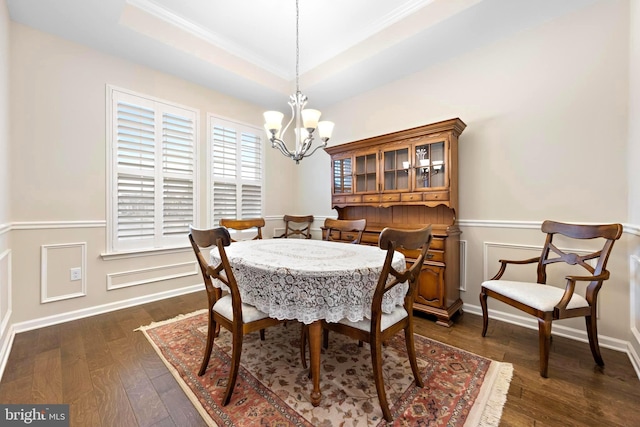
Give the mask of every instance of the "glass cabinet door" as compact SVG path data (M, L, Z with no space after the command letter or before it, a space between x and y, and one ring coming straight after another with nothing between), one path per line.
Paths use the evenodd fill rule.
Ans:
M414 189L422 189L444 187L448 184L445 181L445 142L439 142L417 145L415 146L413 167L414 171Z
M355 193L368 192L377 192L377 153L371 153L355 157Z
M409 190L409 170L410 166L409 149L410 148L406 147L388 151L383 151L383 191L400 190Z
M352 183L352 158L344 158L342 159L337 159L333 160L333 194L350 194L353 192Z

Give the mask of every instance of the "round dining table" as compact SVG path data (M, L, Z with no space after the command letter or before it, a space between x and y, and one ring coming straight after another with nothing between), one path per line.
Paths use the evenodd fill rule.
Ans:
M369 318L373 294L383 266L387 252L375 246L307 239L264 239L233 242L225 250L237 282L243 303L250 304L272 317L278 319L297 320L309 326L310 365L313 384L310 402L317 407L321 400L320 385L321 321L336 322L345 318L354 322ZM383 301L383 312L391 313L397 304L402 306L408 287L406 283L388 292ZM393 256L392 267L401 271L405 268L404 254L396 251ZM220 262L217 247L211 250L212 265ZM214 286L226 288L221 282L215 282Z

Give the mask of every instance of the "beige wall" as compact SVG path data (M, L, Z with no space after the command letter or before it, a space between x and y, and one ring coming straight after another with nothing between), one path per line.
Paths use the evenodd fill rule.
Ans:
M511 245L505 253L515 259L527 257L544 243L538 226L545 219L584 222L627 222L629 202L628 171L629 2L622 1L599 1L582 10L424 70L326 109L325 114L338 120L333 145L459 116L468 126L460 138L460 210L458 214L467 252L462 296L466 311L480 313L478 295L481 281L492 276L498 267L497 255L505 255L501 245ZM613 276L601 295L600 333L611 339L602 340L604 345L621 348L631 339L630 330L628 241L634 237L627 234L616 246L609 266ZM330 172L327 154L305 164L300 181L307 184L305 204L315 213L331 214L329 186ZM563 321L554 326L554 331L586 340L583 321ZM536 327L529 319L513 317L519 312L490 300L490 308L497 310L496 317Z
M206 116L209 112L262 127L262 108L252 105L162 73L128 62L32 29L17 23L11 23L11 86L12 141L11 168L12 192L10 202L12 210L14 322L26 328L57 320L74 312L80 315L141 301L155 294L166 295L202 282L192 252L185 238L185 249L177 252L118 258L102 258L106 248L106 192L105 100L107 84L199 109L200 203L200 226L207 225L208 212L206 154ZM280 219L284 209L294 209L286 189L295 170L292 162L268 148L266 160L266 191L264 215ZM42 304L43 297L77 294L81 284L69 281L69 267L86 265L85 296ZM55 268L52 261L61 254L67 254L70 261L64 268ZM175 279L162 280L171 275L181 276ZM143 284L123 286L139 282Z

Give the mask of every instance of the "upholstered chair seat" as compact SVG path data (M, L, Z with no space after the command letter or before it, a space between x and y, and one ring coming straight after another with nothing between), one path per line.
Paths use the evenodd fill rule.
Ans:
M233 307L231 295L225 295L217 301L211 309L233 323ZM248 323L267 318L269 317L267 314L259 310L255 307L244 303L241 304L242 314L242 319L244 323Z
M550 285L541 284L533 282L520 282L504 280L490 280L482 283L482 287L500 294L505 297L541 311L547 312L555 310L554 308L562 298L565 292L565 288L560 288ZM574 293L566 308L569 309L587 307L590 305L585 298L577 293Z

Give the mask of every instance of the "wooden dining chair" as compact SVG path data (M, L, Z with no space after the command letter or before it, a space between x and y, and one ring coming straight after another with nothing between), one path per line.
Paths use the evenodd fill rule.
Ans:
M288 238L294 236L301 236L302 238L309 239L311 238L311 226L314 220L314 216L312 215L301 216L289 215L284 215L283 219L285 223L285 231L280 235L274 237L277 238Z
M223 407L228 404L234 388L239 368L244 335L260 330L260 337L264 341L264 329L283 322L271 317L250 305L242 303L240 293L230 264L224 248L231 244L231 240L228 230L223 227L211 229L197 229L190 227L189 239L196 255L203 276L208 299L208 325L207 340L201 365L197 375L203 376L208 366L215 338L221 325L232 333L232 350L231 365L225 393L222 402ZM201 248L211 248L217 247L221 262L214 266L207 261L207 256L203 255ZM229 291L225 296L221 296L221 290L213 286L212 279L218 280L228 287Z
M614 242L620 238L623 229L621 224L597 225L582 225L561 223L547 220L543 222L541 229L547 236L540 256L523 260L499 260L501 265L496 275L491 279L482 283L480 297L483 315L482 337L486 336L488 324L487 298L492 297L538 318L539 340L540 375L546 378L548 374L548 366L552 321L561 319L584 316L591 350L595 362L601 366L605 365L600 353L597 332L597 299L600 288L610 275L606 267ZM537 263L537 282L501 280L508 264L519 265ZM559 249L553 242L554 235L560 235L564 242L599 239L602 245L599 250L583 255L567 250ZM577 266L586 270L588 274L574 275L565 275L566 283L555 286L547 283L547 266L552 264ZM587 282L585 297L576 291L577 282Z
M382 373L382 344L401 330L404 330L407 353L415 381L418 387L423 387L423 381L418 369L414 342L413 325L413 304L420 272L432 239L431 226L416 230L404 230L388 228L383 229L379 236L378 246L386 252L386 258L378 280L371 305L370 318L357 322L352 322L347 319L343 319L336 323L328 322L323 322L323 329L332 331L346 335L359 341L369 343L375 383L380 404L385 420L392 421L391 413L387 402ZM384 295L392 289L406 282L410 285L405 296L403 306L397 306L392 313L382 313L382 303ZM396 250L401 248L412 251L417 251L417 256L411 266L402 271L398 271L392 267L393 256Z
M360 244L366 225L366 219L349 220L345 220L326 218L323 227L322 226L324 240L329 241L337 241Z
M256 234L251 240L255 240L262 239L262 229L265 225L265 219L260 217L261 218L237 219L233 219L223 218L219 220L219 225L227 228L228 229L240 231L247 230L255 228ZM234 242L237 241L233 239L230 241Z

